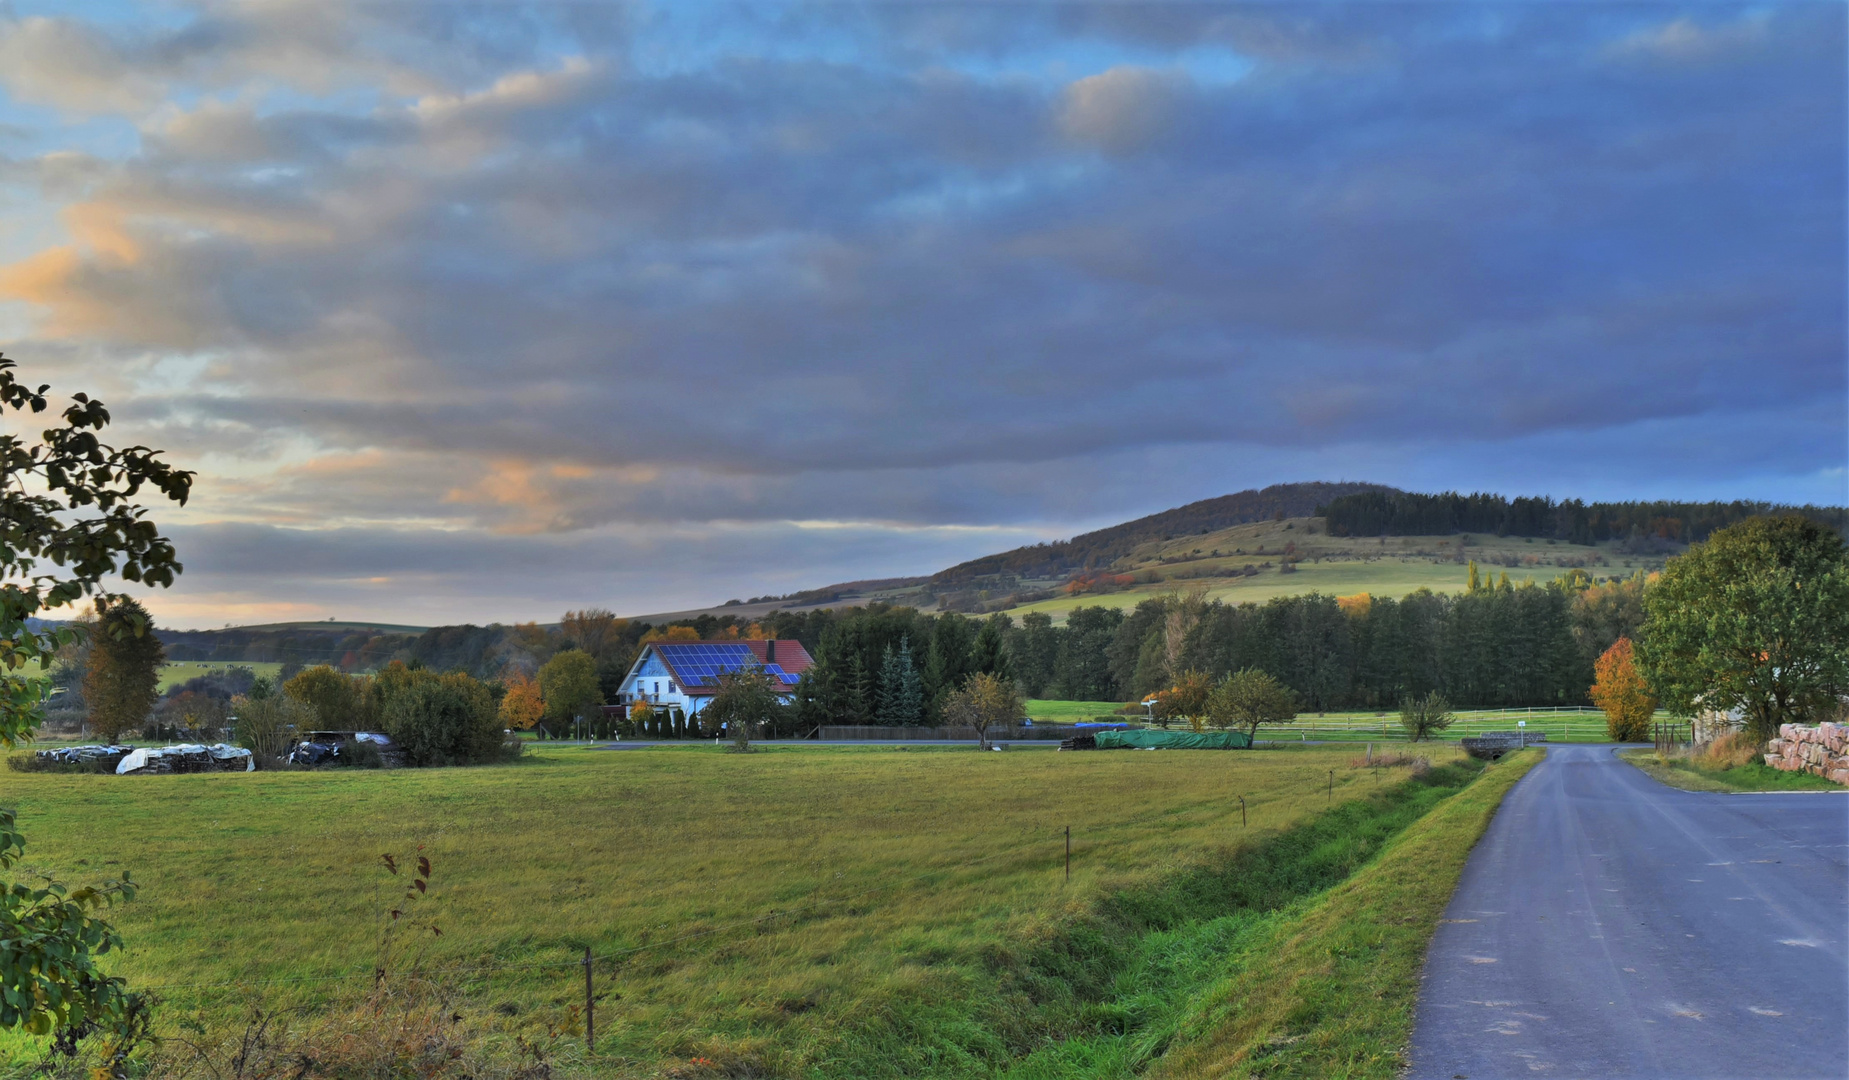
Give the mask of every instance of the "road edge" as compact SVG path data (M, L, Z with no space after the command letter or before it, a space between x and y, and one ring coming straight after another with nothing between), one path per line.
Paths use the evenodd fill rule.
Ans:
M1470 856L1509 790L1545 757L1545 749L1535 748L1506 758L1404 831L1369 864L1248 952L1258 959L1208 992L1170 1050L1148 1074L1164 1078L1218 1077L1393 1078L1405 1071L1425 954Z

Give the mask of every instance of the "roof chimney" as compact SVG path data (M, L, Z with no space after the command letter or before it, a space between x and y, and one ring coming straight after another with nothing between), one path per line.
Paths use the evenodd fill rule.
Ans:
M765 661L767 665L775 663L776 658L775 653L776 639L767 639L765 645Z

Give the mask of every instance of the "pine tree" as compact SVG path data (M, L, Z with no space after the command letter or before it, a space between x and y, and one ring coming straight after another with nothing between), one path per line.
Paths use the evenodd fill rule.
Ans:
M898 726L899 722L896 717L899 675L895 650L890 643L884 649L881 662L877 696L876 723L885 726Z
M908 636L901 639L900 648L893 656L895 672L893 696L887 722L899 726L917 726L923 723L924 699L922 681L913 662Z
M972 648L972 664L974 672L989 674L1005 682L1014 682L1014 666L1006 648L1007 631L1012 630L1012 621L1007 615L997 614L984 622Z

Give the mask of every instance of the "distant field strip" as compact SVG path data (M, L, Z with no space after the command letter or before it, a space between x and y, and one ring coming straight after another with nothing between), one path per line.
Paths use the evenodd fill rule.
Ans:
M1544 735L1552 742L1608 742L1606 717L1600 710L1588 708L1479 710L1457 711L1454 725L1435 736L1440 739L1454 741L1488 732L1517 731L1525 721L1527 732ZM1351 741L1406 740L1396 712L1382 713L1331 713L1321 716L1306 714L1291 724L1261 726L1258 739L1285 742L1347 740ZM1668 714L1659 712L1658 719L1669 719Z

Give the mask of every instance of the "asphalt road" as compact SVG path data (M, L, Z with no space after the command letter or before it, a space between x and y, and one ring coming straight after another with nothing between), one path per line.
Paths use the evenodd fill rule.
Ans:
M1412 1043L1412 1080L1493 1080L1512 1077L1683 1078L1849 1077L1849 795L1804 793L1732 795L1687 792L1666 787L1615 757L1610 746L1556 745L1510 793L1471 858L1428 954Z

